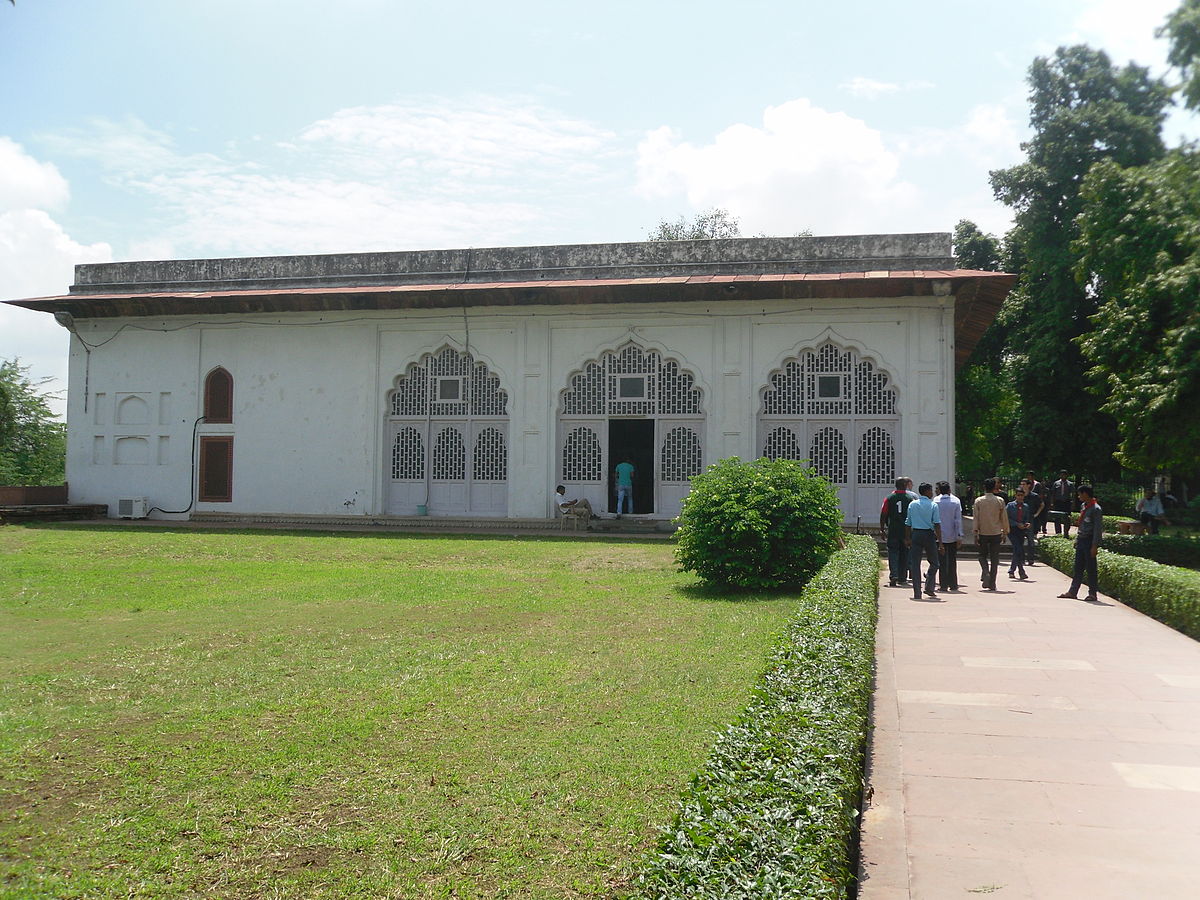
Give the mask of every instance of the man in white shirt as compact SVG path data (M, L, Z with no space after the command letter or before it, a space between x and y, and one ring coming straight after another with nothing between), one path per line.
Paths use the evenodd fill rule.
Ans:
M1150 534L1155 535L1159 533L1160 524L1167 523L1163 506L1161 501L1153 489L1147 489L1143 498L1139 499L1136 508L1140 520L1148 529Z
M959 587L957 575L957 551L963 538L963 528L962 507L960 499L952 494L950 484L946 481L940 481L937 486L939 494L935 501L939 509L942 544L944 548L944 557L939 568L939 585L942 590L958 591Z
M586 524L590 524L590 519L596 516L587 498L567 499L565 486L560 484L556 487L555 500L561 515L582 515Z

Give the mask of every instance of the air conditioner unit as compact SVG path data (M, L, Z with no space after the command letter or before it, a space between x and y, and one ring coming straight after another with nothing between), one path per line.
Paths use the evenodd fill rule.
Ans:
M132 498L118 498L118 517L131 519L144 518L147 516L148 502L145 497L136 497Z

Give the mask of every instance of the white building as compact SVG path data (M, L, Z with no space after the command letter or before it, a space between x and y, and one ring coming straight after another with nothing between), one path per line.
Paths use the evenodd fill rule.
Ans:
M177 518L205 512L241 515L551 517L556 483L602 510L613 510L613 467L627 456L636 466L635 514L656 518L676 516L690 477L721 457L804 457L839 486L845 519L873 521L897 473L933 482L954 475L954 375L1011 287L1011 275L953 269L949 234L821 238L753 239L80 265L69 295L9 302L51 313L72 332L68 414L68 480L73 503L106 503L114 516L121 498L146 497L155 517Z

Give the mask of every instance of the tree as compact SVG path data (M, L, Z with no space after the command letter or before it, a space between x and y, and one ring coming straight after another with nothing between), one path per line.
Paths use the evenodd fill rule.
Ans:
M1011 423L1017 407L1017 396L1003 364L1004 337L1007 332L1006 309L1002 311L984 333L966 362L956 375L955 443L957 471L966 478L981 478L993 473L1006 461L1010 451ZM1001 271L1004 252L1000 241L992 235L984 233L970 220L960 220L954 230L952 241L958 267L986 271Z
M1167 21L1158 32L1158 36L1167 38L1169 42L1168 62L1180 70L1182 81L1179 87L1186 107L1194 110L1200 107L1200 0L1183 0L1180 6L1168 17Z
M975 223L964 219L956 224L952 237L953 251L959 268L971 269L983 271L1001 271L1001 246L996 237L982 232Z
M649 241L673 241L740 237L740 221L724 209L715 207L707 211L697 214L693 220L688 221L682 216L673 221L662 220L648 235Z
M1120 440L1117 458L1127 467L1143 471L1195 471L1200 469L1200 288L1200 154L1187 146L1147 166L1124 168L1109 160L1096 165L1085 179L1081 194L1084 204L1076 250L1080 255L1079 270L1100 302L1091 328L1079 341L1088 362L1093 391L1118 424Z
M42 390L49 379L34 383L28 379L29 368L15 359L0 361L0 484L21 485L62 484L65 473L66 427L51 411L47 402L48 396Z
M1140 66L1115 67L1105 53L1082 45L1058 49L1053 57L1034 60L1029 75L1033 138L1022 146L1028 157L1023 164L990 173L995 196L1015 210L1011 252L1023 260L1017 285L1007 305L1003 357L1019 402L1010 424L1014 454L1023 464L1045 470L1065 465L1103 476L1116 474L1112 452L1118 441L1116 422L1100 409L1100 400L1087 391L1086 364L1077 340L1089 327L1089 319L1097 310L1097 300L1076 279L1079 259L1073 247L1079 231L1076 220L1084 205L1078 190L1092 165L1108 158L1122 166L1142 165L1159 158L1165 153L1160 132L1171 92Z

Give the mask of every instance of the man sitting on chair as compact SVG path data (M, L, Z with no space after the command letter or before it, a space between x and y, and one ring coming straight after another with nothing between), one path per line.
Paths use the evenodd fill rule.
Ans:
M566 498L566 486L559 484L556 489L555 501L562 516L578 516L585 519L585 523L595 515L589 501L585 498L571 499Z

